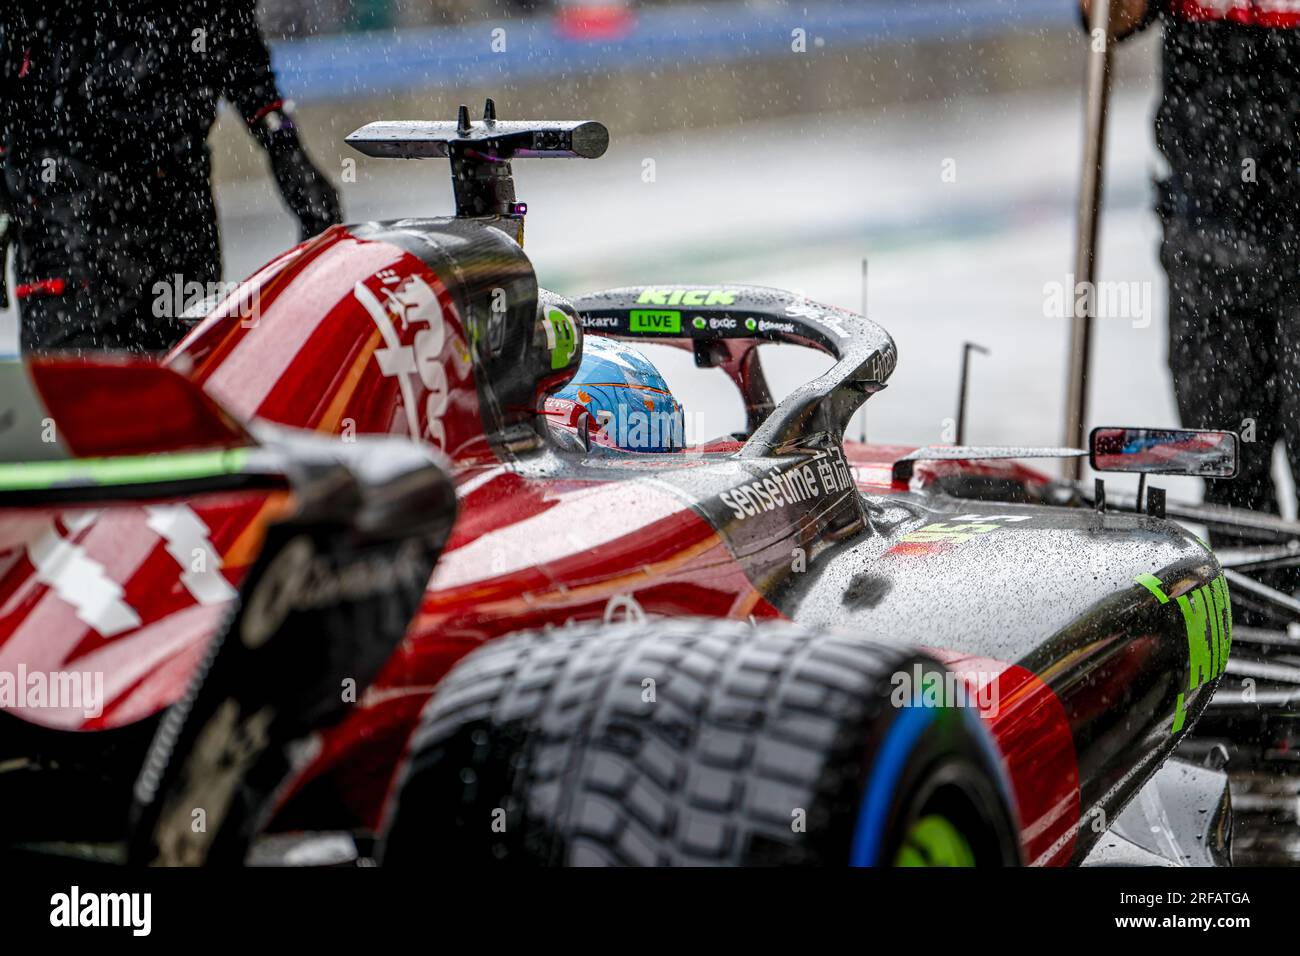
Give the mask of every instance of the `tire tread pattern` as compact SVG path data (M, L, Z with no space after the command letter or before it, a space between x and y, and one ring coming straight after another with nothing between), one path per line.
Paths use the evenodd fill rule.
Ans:
M399 861L423 846L455 847L471 861L582 865L679 865L844 864L856 812L869 728L888 702L889 676L919 655L846 636L813 632L788 624L670 618L647 623L588 625L516 635L491 643L467 658L443 680L411 742L401 797L388 837L388 858ZM804 811L804 828L796 828L797 811Z

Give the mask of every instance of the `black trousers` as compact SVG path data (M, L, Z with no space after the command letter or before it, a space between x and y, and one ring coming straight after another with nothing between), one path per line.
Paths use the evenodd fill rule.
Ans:
M149 352L164 351L176 342L188 327L177 313L175 288L216 283L221 273L220 251L207 148L199 142L186 162L142 165L140 169L105 171L54 153L35 153L9 163L5 171L16 208L18 304L23 352L78 351L105 349Z
M1162 258L1169 285L1169 363L1183 427L1227 429L1242 433L1240 475L1233 480L1206 480L1206 501L1276 513L1279 509L1278 493L1270 473L1275 442L1283 441L1292 474L1300 474L1300 287L1300 276L1290 276L1282 263L1261 258L1214 256L1207 251L1205 239L1179 224L1166 222Z

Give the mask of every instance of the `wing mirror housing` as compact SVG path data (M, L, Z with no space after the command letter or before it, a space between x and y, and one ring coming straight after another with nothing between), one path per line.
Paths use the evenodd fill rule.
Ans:
M1229 431L1142 428L1107 426L1093 429L1089 440L1090 465L1094 471L1109 472L1185 476L1226 479L1236 477L1239 467L1240 438L1236 433Z

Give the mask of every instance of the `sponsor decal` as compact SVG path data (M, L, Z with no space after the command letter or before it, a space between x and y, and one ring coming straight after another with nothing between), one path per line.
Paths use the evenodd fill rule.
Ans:
M442 419L449 406L450 394L447 372L441 360L447 337L443 310L433 290L423 278L417 275L400 276L389 270L376 274L381 284L378 294L360 281L354 285L354 296L374 322L385 344L373 353L383 375L397 380L409 433L412 438L421 436L414 383L419 382L425 390L426 437L441 450L446 449L446 429ZM421 325L410 345L402 343L402 333L415 325Z
M547 339L547 345L551 352L551 369L562 369L568 365L575 351L577 335L573 319L561 309L553 308L547 312L544 328Z
M663 310L631 310L629 317L629 330L634 333L681 333L681 311Z
M872 356L863 369L863 375L866 380L883 383L891 376L896 366L897 354L892 340L886 339Z
M417 584L416 575L423 576L419 542L405 541L395 555L376 553L342 565L337 558L327 554L317 554L310 538L301 534L289 542L273 560L249 600L243 616L241 638L245 646L255 650L274 635L291 612L314 610L394 593L404 586Z
M832 449L808 461L783 470L774 471L764 478L755 480L723 493L719 498L730 509L737 521L824 496L855 488L849 469L839 449Z
M942 543L953 544L962 543L1007 527L1012 524L1029 520L1030 516L1024 515L999 515L967 514L954 517L946 521L930 523L917 530L904 535L900 540L905 543Z
M834 312L822 307L818 307L806 302L788 304L784 310L787 315L804 318L821 324L828 327L841 337L847 337L848 333L843 324L844 319L847 315Z
M698 306L733 305L739 291L728 289L664 289L647 287L640 293L636 304L643 305L678 306Z
M1185 695L1216 678L1224 672L1231 648L1232 618L1230 601L1226 578L1221 574L1212 581L1174 599L1183 617L1188 647L1188 688L1178 694L1171 734L1177 734L1185 724ZM1170 601L1158 577L1145 572L1133 580L1150 591L1162 606Z
M620 324L620 319L615 316L599 316L581 315L581 322L584 328L601 329L619 328Z

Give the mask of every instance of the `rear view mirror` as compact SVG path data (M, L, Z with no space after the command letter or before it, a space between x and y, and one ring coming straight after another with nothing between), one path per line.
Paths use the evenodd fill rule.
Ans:
M1232 478L1237 474L1239 437L1231 431L1209 431L1115 427L1098 427L1090 433L1090 466L1097 471L1190 476L1213 478Z

